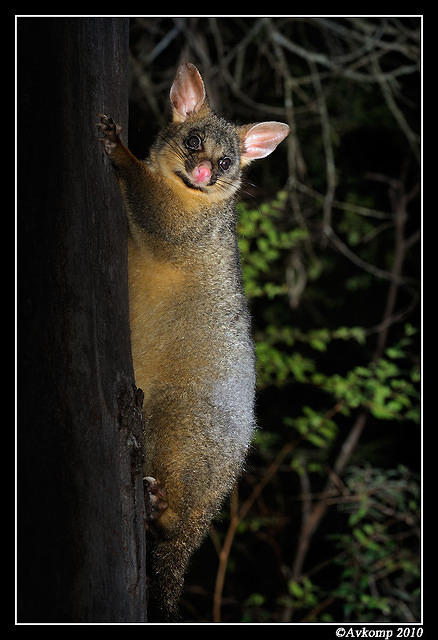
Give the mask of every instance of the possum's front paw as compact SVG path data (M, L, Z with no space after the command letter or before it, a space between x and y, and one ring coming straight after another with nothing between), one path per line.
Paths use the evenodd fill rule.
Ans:
M162 512L166 510L168 506L164 489L160 487L160 482L151 476L143 478L146 507L146 514L147 522L151 523L157 520L161 516Z
M101 121L95 124L99 129L101 136L99 139L103 142L105 151L110 156L112 152L120 142L119 135L122 129L122 127L114 122L111 116L103 114L97 114Z

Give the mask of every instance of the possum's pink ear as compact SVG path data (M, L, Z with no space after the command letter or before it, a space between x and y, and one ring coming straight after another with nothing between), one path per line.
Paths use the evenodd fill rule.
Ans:
M290 130L289 126L283 123L272 121L248 125L239 127L239 133L241 141L241 156L242 164L245 164L255 159L262 158L267 156L274 151L277 146L288 134Z
M204 104L205 98L205 90L202 78L197 68L192 63L183 63L178 68L175 79L170 90L170 97L173 107L173 121L183 122L190 115L198 112Z

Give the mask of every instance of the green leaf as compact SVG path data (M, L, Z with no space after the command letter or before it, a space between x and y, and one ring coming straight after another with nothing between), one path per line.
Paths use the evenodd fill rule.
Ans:
M292 580L288 582L288 589L291 595L293 595L297 597L297 598L301 598L304 594L304 590L298 582Z
M349 525L353 526L357 524L360 520L364 518L367 513L368 510L366 505L362 505L356 512L351 514L349 520Z
M247 606L261 606L265 603L266 599L262 594L258 593L253 593L245 600L244 605Z
M316 434L307 434L307 440L309 441L316 446L321 448L327 446L327 442L322 438Z
M385 352L388 357L393 359L402 358L406 355L405 354L400 348L396 347L390 347L385 350Z

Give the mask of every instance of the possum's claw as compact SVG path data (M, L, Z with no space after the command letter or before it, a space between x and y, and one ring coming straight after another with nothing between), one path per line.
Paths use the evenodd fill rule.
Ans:
M160 487L159 481L152 477L148 476L143 478L144 487L146 502L146 514L147 522L153 522L157 520L163 512L167 509L168 505L166 498L166 494L163 488Z
M96 123L96 124L102 137L98 138L103 142L106 153L110 155L113 150L120 142L119 135L122 129L122 127L114 122L111 116L104 114L96 114L100 118L100 122Z

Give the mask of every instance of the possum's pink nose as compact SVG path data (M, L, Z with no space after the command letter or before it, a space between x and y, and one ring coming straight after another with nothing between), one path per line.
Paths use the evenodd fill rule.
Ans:
M193 170L192 175L194 182L198 184L205 183L209 181L211 176L212 166L211 162L207 160L204 160Z

